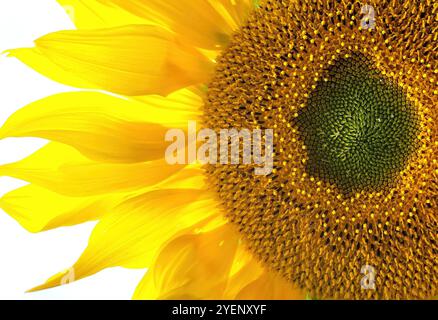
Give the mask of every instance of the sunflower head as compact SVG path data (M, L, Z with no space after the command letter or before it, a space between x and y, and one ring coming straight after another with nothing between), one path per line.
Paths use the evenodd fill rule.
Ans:
M438 7L429 1L269 1L262 2L219 59L215 75L209 86L204 120L209 128L225 127L275 129L274 172L266 177L256 177L248 166L209 166L208 175L229 218L245 237L247 245L267 267L319 298L422 298L437 295L436 235L438 228L436 215L437 187L436 136L437 70L433 41L437 31L436 16ZM365 266L373 266L376 287L369 291L360 284Z
M33 48L12 49L9 53L52 79L71 86L93 90L59 94L34 103L18 111L0 129L0 138L32 136L53 141L23 161L0 166L0 174L25 180L31 183L0 198L0 206L29 230L35 232L99 219L85 251L69 271L57 274L33 290L48 288L92 275L108 267L150 268L136 290L134 298L191 299L287 299L301 297L358 299L430 298L438 295L438 218L438 170L437 67L438 4L431 0L91 0L57 0L69 8L79 30L60 31L39 38ZM217 132L223 129L272 130L274 148L265 148L273 160L273 171L266 175L257 175L252 164L171 165L165 158L169 129L175 129L184 137L187 122L202 118L204 126Z

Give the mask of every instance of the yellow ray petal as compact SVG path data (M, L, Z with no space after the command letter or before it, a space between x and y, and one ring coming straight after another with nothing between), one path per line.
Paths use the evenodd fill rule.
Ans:
M277 274L269 270L265 270L263 274L257 279L250 283L237 294L236 299L243 300L302 300L306 299L306 295L304 291L293 286L293 284L285 280Z
M197 90L193 87L185 89L179 90L165 97L154 95L131 97L130 100L134 99L137 101L141 102L147 106L147 113L142 115L148 117L148 119L154 119L156 123L166 124L168 126L186 127L189 120L200 120L202 113L202 107L204 104L202 93Z
M78 74L76 74L70 70L64 69L44 54L37 48L20 48L18 49L8 50L6 53L13 57L14 57L33 68L37 72L44 75L57 82L69 85L70 86L80 88L86 88L90 89L95 87L95 84L89 82Z
M114 27L132 24L143 24L148 23L149 25L152 21L144 19L132 14L127 11L104 5L98 1L94 0L56 0L66 11L77 28L82 29L92 29Z
M163 23L171 27L173 31L179 34L185 41L202 48L215 49L226 46L233 31L241 25L252 7L252 1L246 0L241 1L229 0L151 0L147 1L143 0L133 0L129 1L121 0L100 0L100 2L110 5L115 5L141 17Z
M15 219L26 229L31 232L39 232L63 226L69 226L82 223L87 221L96 220L121 201L122 195L117 195L81 198L82 197L66 197L34 185L28 185L11 192L0 198L0 207Z
M64 195L71 196L87 196L139 189L156 184L163 181L182 169L184 165L169 165L163 160L159 160L141 163L127 164L109 164L94 162L86 158L73 148L63 144L52 142L27 158L15 163L0 166L0 176L9 176L27 181Z
M234 299L249 300L261 300L265 299L269 300L282 299L304 299L306 296L303 291L299 290L279 276L271 271L266 269L251 252L249 252L242 242L238 249L224 296L225 299L236 300Z
M49 34L35 41L36 47L10 50L9 55L17 58L46 76L62 83L83 88L97 88L120 94L132 96L154 94L167 95L173 91L191 85L208 81L212 70L213 64L200 53L193 48L178 41L173 34L158 26L142 25L132 25L123 27L108 29L61 31Z
M207 189L206 178L204 170L201 165L197 164L193 164L186 167L170 177L170 178L154 186L154 189L195 189L193 188Z
M236 299L251 300L268 299L266 300L285 299L302 299L306 298L305 292L298 289L275 273L266 269L254 255L246 247L243 241L240 241L238 250L230 274L226 290L224 295L224 299L234 300Z
M134 299L220 299L223 295L238 244L238 233L227 224L209 232L189 235L183 235L177 238L164 247L154 263L138 286L134 295Z
M89 91L70 92L53 95L32 105L41 106L55 110L71 109L79 106L84 109L87 108L96 112L109 115L127 121L149 122L163 125L170 128L187 127L188 120L199 120L201 115L203 102L202 98L188 89L183 89L172 93L166 97L156 95L152 95L136 97L124 97Z
M208 221L217 214L214 202L205 198L207 194L199 190L189 190L156 190L130 199L118 207L110 214L104 216L96 227L92 234L87 248L72 268L75 274L75 280L91 275L105 268L120 266L131 268L143 268L148 267L158 248L164 243L177 234L193 232L194 229ZM60 285L62 278L66 276L66 272L62 272L49 279L45 284L32 289L39 290Z
M230 300L234 300L243 288L259 278L263 273L263 267L256 260L252 253L248 251L246 247L239 241L239 246L236 254L224 294L224 299Z
M246 21L249 14L256 6L257 0L213 0L212 3L218 7L223 6L228 14L233 20L233 26L238 27L242 26Z
M125 120L119 115L130 112L134 114L147 113L147 108L135 108L135 104L122 99L95 93L69 93L49 97L33 103L21 109L11 116L0 130L0 139L7 137L37 137L60 142L73 146L86 156L93 160L107 162L123 162L128 163L147 161L163 158L168 144L164 138L168 128L154 123Z

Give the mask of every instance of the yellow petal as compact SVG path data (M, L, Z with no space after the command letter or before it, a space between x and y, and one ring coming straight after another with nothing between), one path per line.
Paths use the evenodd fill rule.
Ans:
M304 299L306 296L303 291L298 289L275 273L267 269L260 262L254 254L247 249L243 242L241 242L237 251L224 296L225 299L232 300L238 299L249 300L254 300L297 299Z
M215 0L211 2L216 4L217 8L221 5L224 7L228 14L233 20L235 28L237 28L241 26L245 23L247 18L250 13L256 6L257 0Z
M154 189L207 189L206 179L204 170L200 164L194 164L186 167L173 175L168 179L154 186Z
M27 181L64 195L71 196L87 196L140 189L160 183L182 169L184 165L169 165L163 160L159 160L141 163L127 164L111 164L94 162L86 158L73 148L63 144L52 142L27 158L15 163L0 166L0 176L9 176Z
M241 242L236 253L236 254L227 284L226 289L224 295L224 299L230 300L234 300L243 288L259 278L264 272L263 268L253 255Z
M193 48L178 41L173 34L158 26L142 25L131 25L123 27L108 29L63 31L49 34L35 41L36 47L10 50L9 55L15 57L46 76L62 83L76 87L101 89L120 94L132 96L154 94L166 95L181 88L208 81L212 70L213 64L200 53Z
M132 193L120 193L87 197L69 197L61 195L35 185L28 185L12 191L0 198L0 207L17 221L30 232L38 232L52 229L64 226L69 226L97 219L107 213L111 212L113 208L129 197L132 197ZM206 186L204 180L203 170L196 167L190 166L183 169L170 178L154 187L157 189L204 189Z
M115 211L103 217L91 235L88 247L72 268L75 274L75 280L91 275L103 269L116 266L121 266L131 268L143 268L148 267L158 248L175 235L193 232L194 229L203 224L217 214L211 200L205 199L206 194L200 190L189 190L156 190L130 199L115 209ZM40 290L59 285L66 272L62 272L48 280L44 285L38 286L33 290Z
M154 160L163 158L168 144L164 138L168 129L160 125L136 120L125 120L121 115L122 113L147 114L147 108L139 108L134 104L122 99L97 93L68 93L49 97L33 103L21 109L11 116L0 130L0 138L11 137L37 137L60 142L73 146L83 154L93 160L107 162L123 162L128 163Z
M150 121L163 124L169 127L186 127L189 120L200 120L202 113L202 108L204 104L202 92L193 88L188 89L182 89L170 94L166 97L162 97L157 95L152 95L133 97L129 98L143 103L147 108L147 113L143 113L143 117L147 116Z
M44 75L57 82L70 85L70 86L80 88L94 88L95 84L88 82L85 78L81 78L81 75L75 73L70 70L64 69L44 54L37 48L21 48L6 51L10 55L8 56L14 57L33 68L37 72Z
M164 247L151 268L138 286L134 295L134 299L220 299L223 294L238 244L238 233L227 224L212 231L203 233L180 236Z
M63 226L69 226L82 223L87 221L96 220L121 201L121 196L111 196L89 197L84 198L76 197L66 197L34 185L28 185L11 192L3 196L0 200L0 207L15 219L26 229L31 232L39 232Z
M65 10L78 29L94 29L99 28L114 27L132 24L139 24L150 23L152 22L129 13L127 11L105 5L96 0L56 0Z
M306 295L304 291L293 286L293 284L287 281L274 272L266 269L263 274L257 279L250 283L240 291L236 297L236 299L243 300L302 300L306 299Z
M227 45L231 34L235 30L242 24L252 7L252 1L246 0L242 1L228 0L151 0L147 1L141 0L100 0L101 2L109 5L113 4L141 17L163 23L171 27L173 31L179 34L184 40L198 47L212 49L216 49Z
M183 89L172 93L166 97L155 95L151 95L135 97L124 97L96 92L85 91L61 93L49 97L38 102L37 105L42 105L46 108L48 104L53 105L49 108L53 110L73 108L78 106L87 107L99 113L104 113L126 121L137 122L149 122L163 125L170 128L186 128L189 120L199 120L202 113L203 99L197 94L188 89Z

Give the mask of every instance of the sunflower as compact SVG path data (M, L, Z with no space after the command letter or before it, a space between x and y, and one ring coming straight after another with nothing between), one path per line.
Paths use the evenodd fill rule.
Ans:
M2 197L0 206L29 231L36 232L98 220L85 251L70 269L61 272L33 290L45 289L86 277L113 266L149 269L135 291L134 299L298 299L302 298L383 299L432 298L438 294L437 217L438 184L437 97L437 57L438 5L431 0L263 0L58 0L72 11L77 30L54 32L35 41L35 47L9 50L9 54L55 81L86 90L55 95L28 105L14 114L0 130L0 137L40 137L51 141L26 159L0 167L0 174L26 180L29 184ZM163 138L169 128L185 128L189 120L197 120L207 128L218 130L225 128L274 129L273 172L265 176L254 175L254 165L206 164L170 165L163 159L167 145Z

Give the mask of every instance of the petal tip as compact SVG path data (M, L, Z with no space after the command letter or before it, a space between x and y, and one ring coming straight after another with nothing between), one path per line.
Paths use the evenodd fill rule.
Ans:
M75 276L74 269L73 267L69 269L68 269L57 274L50 278L43 284L34 287L26 291L26 293L30 293L44 290L60 286L69 284L76 281Z

